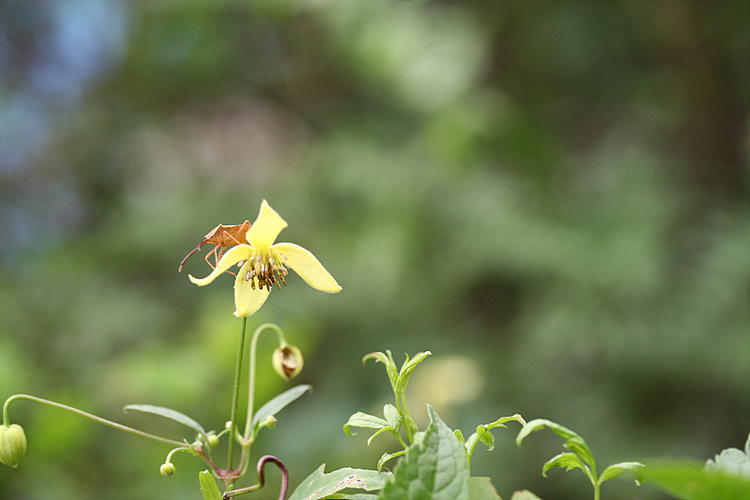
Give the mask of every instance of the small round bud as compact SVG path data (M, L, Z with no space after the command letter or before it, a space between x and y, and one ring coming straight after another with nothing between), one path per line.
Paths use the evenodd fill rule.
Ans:
M214 431L209 431L206 435L206 439L208 444L211 448L215 448L218 444L219 442L219 438Z
M19 424L13 424L9 426L0 425L0 462L11 467L15 468L26 453L27 447L27 442L24 430Z
M163 476L168 477L172 475L175 471L176 469L173 463L169 462L165 463L160 466L160 472Z
M284 380L288 381L300 373L303 367L304 362L301 351L297 347L286 344L274 350L272 360L274 369Z

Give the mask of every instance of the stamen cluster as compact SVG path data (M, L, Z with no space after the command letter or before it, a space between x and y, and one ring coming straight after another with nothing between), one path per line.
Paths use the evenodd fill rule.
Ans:
M245 281L250 281L250 286L254 291L256 288L256 283L259 290L266 288L269 292L275 284L281 290L281 284L286 285L285 278L288 274L288 270L285 263L281 262L283 258L279 258L274 252L270 252L257 253L248 260L249 268L246 272L244 277Z

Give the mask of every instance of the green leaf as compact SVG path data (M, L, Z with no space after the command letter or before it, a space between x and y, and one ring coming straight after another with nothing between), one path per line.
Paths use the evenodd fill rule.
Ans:
M261 407L258 410L253 417L251 425L255 429L256 424L270 416L273 416L288 405L303 395L303 394L312 390L312 386L308 385L299 385L284 392L273 398Z
M454 434L457 438L462 444L465 444L465 439L460 429L455 429L454 432Z
M394 388L399 394L404 394L411 374L418 364L422 362L427 356L431 355L431 351L426 351L417 354L414 358L410 360L407 353L407 358L398 375L396 384Z
M356 436L356 432L351 431L351 427L378 429L382 429L388 426L388 422L385 420L379 417L361 412L357 412L351 416L343 428L345 433L350 436Z
M639 470L645 466L638 462L622 462L620 463L611 465L604 470L599 479L600 484L608 480L619 476L625 472L633 472L636 476L636 482L640 484L640 479Z
M750 479L735 475L713 470L705 470L703 464L692 462L658 462L656 463L648 463L646 467L639 470L639 475L646 481L653 483L672 495L682 500L689 500L750 499Z
M519 413L512 416L502 417L491 423L478 426L475 433L471 435L465 445L468 454L470 458L478 442L483 442L487 445L488 449L487 451L492 451L494 448L494 437L489 431L494 428L499 427L508 428L504 424L509 421L516 421L525 426L526 423Z
M206 470L199 473L199 479L201 491L205 500L222 500L222 495L209 471Z
M380 500L469 500L469 471L464 447L453 433L440 418L434 408L428 405L428 411L431 422L420 443L410 447L405 456L395 468L393 478L387 482L380 496Z
M386 404L384 407L384 416L390 427L391 427L395 430L398 429L402 422L402 417L398 410L394 405L390 404Z
M538 496L527 490L522 490L520 491L516 491L511 498L511 500L542 500Z
M569 429L561 425L546 419L535 419L525 424L516 438L516 444L520 447L523 440L533 432L548 428L566 440L565 447L576 453L585 462L593 469L595 468L595 461L591 451L581 436Z
M405 454L407 450L403 450L393 453L384 453L379 460L377 466L377 470L380 471L385 463L394 458L396 458Z
M575 453L585 462L592 468L596 467L595 466L595 461L593 455L591 451L583 439L579 436L575 436L568 439L566 442L565 446L569 449Z
M388 349L386 353L378 352L369 353L363 357L363 362L365 362L369 359L375 359L376 362L384 363L391 386L395 388L398 375L398 371L394 360L390 351Z
M347 468L340 469L327 474L324 473L325 463L305 479L300 484L288 500L315 500L327 497L345 489L353 488L368 491L381 490L389 477L391 473L386 473L370 470Z
M543 476L546 477L546 472L553 467L565 468L567 472L572 469L579 468L585 471L588 471L588 467L584 464L579 456L573 453L565 452L557 455L544 464L543 469Z
M546 427L549 428L559 435L567 440L568 439L574 437L580 437L576 433L569 429L556 423L546 419L535 419L526 423L519 433L516 439L516 444L520 447L522 441L533 432L541 430Z
M205 435L207 433L201 425L191 418L175 410L163 407L144 404L132 404L124 407L124 411L133 410L145 413L155 414L172 420L182 424L196 431L201 434Z
M472 500L503 500L502 499L491 482L491 479L487 477L471 477L469 481L469 499Z

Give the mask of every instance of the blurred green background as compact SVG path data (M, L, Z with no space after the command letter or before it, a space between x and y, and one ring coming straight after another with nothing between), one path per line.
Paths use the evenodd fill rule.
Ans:
M239 322L234 316L231 275L203 289L190 284L186 274L207 275L203 248L178 275L178 263L214 225L254 220L263 197L290 223L280 237L311 249L344 288L337 296L315 292L295 276L249 322L250 327L276 321L305 352L306 365L297 382L314 384L315 391L287 409L254 447L255 456L273 452L288 464L293 487L320 465L374 468L380 455L396 448L385 436L366 448L367 433L347 438L341 427L355 410L378 413L391 396L382 365L360 363L364 353L391 348L400 364L404 352L433 351L410 384L413 410L424 421L424 402L432 402L447 423L470 434L475 426L518 411L527 419L546 417L581 432L602 464L667 456L705 460L726 447L742 447L750 430L750 168L749 164L750 6L747 2L400 1L116 2L82 1L0 3L0 397L25 391L179 439L190 436L166 421L121 412L126 403L147 403L173 407L218 430L227 419ZM198 499L198 460L178 454L171 479L157 474L168 448L30 402L13 404L10 418L26 428L30 449L18 469L0 468L0 499ZM553 471L543 480L541 465L561 449L558 436L540 433L519 449L513 443L518 427L496 430L495 452L476 451L472 473L491 476L503 497L527 487L545 499L590 498L590 488L582 474ZM604 498L667 499L655 489L623 478L604 485ZM270 336L261 343L260 403L286 387L269 369ZM274 498L278 473L270 471L272 487L252 498Z

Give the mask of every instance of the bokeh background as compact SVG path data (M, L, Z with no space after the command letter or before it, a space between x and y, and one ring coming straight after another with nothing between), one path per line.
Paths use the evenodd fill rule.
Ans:
M310 248L344 287L337 296L315 292L295 276L249 322L251 327L274 320L305 353L307 365L298 380L316 389L280 415L278 427L261 435L254 456L272 452L288 464L293 487L320 465L374 468L381 453L396 449L386 436L366 447L367 432L347 438L341 427L355 410L378 414L391 397L382 365L360 363L365 353L390 348L398 361L425 349L434 353L416 372L410 388L413 411L423 421L430 401L448 424L470 434L476 425L519 412L527 419L546 417L581 432L602 464L664 456L706 460L725 447L742 447L750 430L750 168L749 164L750 4L742 1L471 1L348 1L117 2L81 1L0 3L0 397L25 391L176 438L192 437L162 419L122 413L124 404L145 403L173 407L218 430L227 419L239 322L233 315L231 275L203 289L189 284L187 273L202 276L210 271L199 253L177 274L178 263L214 225L254 220L263 197L290 223L281 238ZM30 402L13 404L10 418L26 428L30 450L18 469L0 468L0 499L198 499L198 460L178 454L176 475L166 480L157 473L168 448ZM545 499L590 498L590 488L582 474L553 471L543 480L541 464L561 450L561 440L550 432L533 436L519 450L513 443L518 427L496 430L497 448L489 454L477 449L471 472L491 476L503 497L527 487ZM623 478L604 485L607 498L665 499L656 489ZM274 344L263 340L259 403L286 387L265 362ZM256 498L277 498L272 487Z

